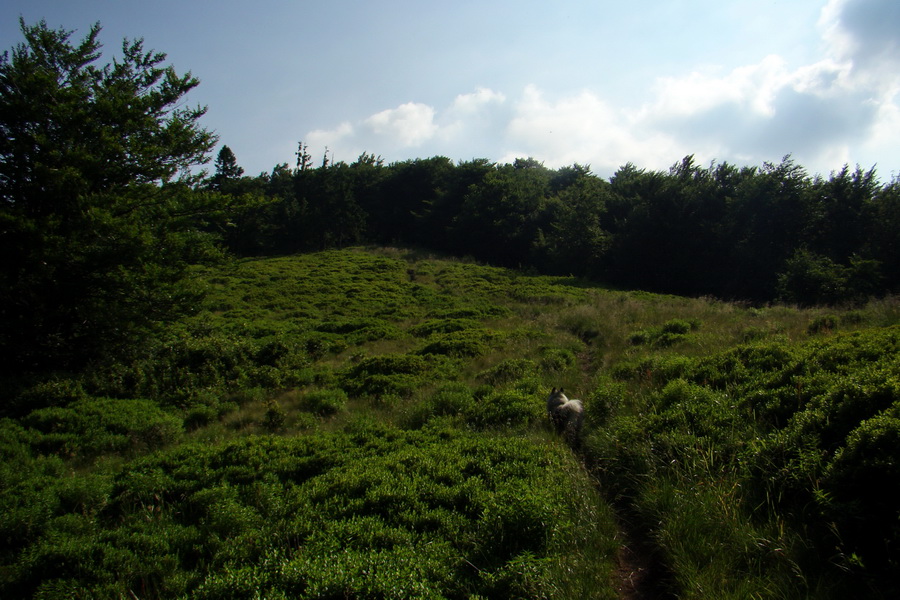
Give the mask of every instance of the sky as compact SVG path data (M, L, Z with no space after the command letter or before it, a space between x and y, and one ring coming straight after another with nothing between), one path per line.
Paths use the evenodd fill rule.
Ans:
M721 163L758 166L790 156L812 174L827 175L845 165L876 168L882 181L900 175L900 2L896 0L581 0L457 0L448 3L419 0L156 0L5 0L0 7L0 49L8 50L22 42L18 18L31 25L44 18L50 27L74 30L73 41L80 40L95 21L102 23L103 63L112 61L124 39L144 38L145 48L163 52L179 74L189 71L202 81L187 100L209 108L201 123L232 149L247 175L269 172L281 162L294 166L298 141L306 144L317 165L327 152L329 159L351 163L365 151L388 162L445 155L455 161L485 158L500 164L530 156L553 168L579 163L605 179L629 162L642 169L665 170L689 154L700 164Z

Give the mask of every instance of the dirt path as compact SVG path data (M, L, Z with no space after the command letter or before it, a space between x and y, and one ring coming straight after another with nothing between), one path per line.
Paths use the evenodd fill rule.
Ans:
M617 506L614 499L607 497L607 501L616 511L620 544L616 560L617 564L615 588L620 600L674 600L678 597L671 592L667 580L670 576L669 571L659 558L647 532L640 532L631 518L627 517L627 507ZM598 361L592 350L581 353L578 357L583 377L583 390L590 389L592 374L596 371ZM589 467L592 458L584 456L583 448L577 450L583 465L594 480L601 494L607 496L607 492L596 470ZM591 410L588 405L585 410Z
M616 577L616 590L620 600L674 600L675 596L669 592L665 580L668 572L655 555L652 547L640 538L620 517L619 522L619 527L622 543L618 551Z

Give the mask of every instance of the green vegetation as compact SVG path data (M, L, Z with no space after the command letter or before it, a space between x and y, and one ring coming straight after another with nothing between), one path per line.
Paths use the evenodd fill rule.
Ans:
M618 598L640 563L652 571L635 595L698 598L892 598L900 594L900 303L886 292L897 289L897 181L884 185L859 168L812 180L788 159L759 169L694 165L690 156L667 173L647 173L627 164L607 183L580 166L553 171L530 159L507 165L434 159L385 166L373 156L314 169L302 144L296 171L281 165L270 175L246 178L227 146L220 151L213 178L188 173L206 160L215 138L197 125L203 109L183 109L181 100L197 81L160 66L165 57L126 40L120 61L97 68L99 25L74 47L68 32L21 24L27 42L0 60L0 239L5 250L0 287L0 594L12 598ZM571 446L553 432L544 411L550 388L563 387L587 406L583 437ZM606 288L579 276L660 291L797 302L797 306L735 303ZM419 243L418 250L353 245L363 241ZM461 259L431 255L423 246L476 258ZM478 264L475 259L525 268L518 270Z
M882 300L852 311L737 307L733 304L603 290L572 281L392 250L353 249L279 258L242 260L194 272L210 292L196 312L161 331L139 356L84 373L35 383L9 401L19 417L2 420L3 595L55 598L76 591L94 597L333 597L616 597L618 514L656 550L670 590L686 597L841 597L850 590L890 596L897 572L899 531L890 528L900 509L894 489L899 412L897 303ZM579 391L589 410L581 451L587 470L545 421L544 400L552 384ZM458 352L460 341L476 341L479 352Z
M387 165L365 153L356 162L327 164L317 168L301 160L295 170L284 164L257 177L217 174L210 186L237 200L253 193L267 200L237 214L224 238L229 249L242 256L282 254L359 244L404 244L540 273L585 277L621 287L694 296L708 295L761 302L779 301L809 306L854 302L900 290L900 179L880 183L874 170L845 166L826 177L810 175L790 158L756 167L740 167L726 163L701 166L689 155L666 171L646 171L628 163L606 182L581 165L550 170L534 159L518 159L512 164L494 164L482 159L457 164L441 156Z

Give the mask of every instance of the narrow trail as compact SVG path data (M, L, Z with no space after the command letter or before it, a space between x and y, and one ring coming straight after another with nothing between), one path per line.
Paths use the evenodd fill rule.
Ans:
M646 537L636 533L631 525L619 515L618 521L621 544L617 555L616 588L620 600L673 600L677 597L670 592L666 582L668 571L658 558L652 545L647 543Z
M590 467L590 459L586 458L582 450L573 448L583 467L592 479L598 491L615 512L619 545L616 557L616 567L614 584L619 600L674 600L678 597L671 592L670 572L661 559L649 533L640 529L629 514L628 508L610 497L595 469Z
M616 558L616 568L614 586L620 600L674 600L678 597L671 592L671 586L668 581L672 575L659 557L658 550L652 542L649 532L643 531L636 525L636 521L629 513L628 507L610 496L597 469L592 466L593 458L585 455L583 448L572 448L586 471L592 479L599 492L614 510L618 528L617 536L620 543ZM583 377L583 390L590 389L592 374L596 372L597 358L589 350L578 355L579 364ZM590 407L586 405L588 412Z

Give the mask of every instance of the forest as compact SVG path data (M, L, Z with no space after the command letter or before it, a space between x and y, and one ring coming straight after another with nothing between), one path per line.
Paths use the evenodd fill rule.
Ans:
M809 173L789 157L754 167L682 159L665 172L624 165L607 181L583 165L551 169L530 157L509 164L438 157L390 163L368 152L352 163L313 158L302 141L293 160L256 176L246 176L234 152L201 124L206 108L184 102L199 80L165 65L166 55L125 39L116 59L103 65L98 23L79 41L67 30L20 22L24 42L0 56L0 529L0 596L7 598L710 598L892 598L900 594L900 232L900 179L883 182L874 169L844 166L826 176ZM557 386L585 402L586 422L578 440L562 439L549 424L544 401Z
M366 153L352 163L329 163L327 154L316 168L303 143L299 144L297 168L279 165L271 173L246 178L227 145L219 153L211 186L224 194L260 200L229 223L223 237L230 250L242 256L280 254L365 243L411 245L496 264L550 274L574 275L624 288L756 302L782 301L808 305L847 303L894 291L900 283L900 181L880 182L874 169L843 167L826 177L810 175L789 157L757 167L739 167L726 163L701 166L689 155L665 172L649 171L627 163L606 182L581 164L550 170L531 157L502 165L479 159L454 163L443 156L388 164Z

